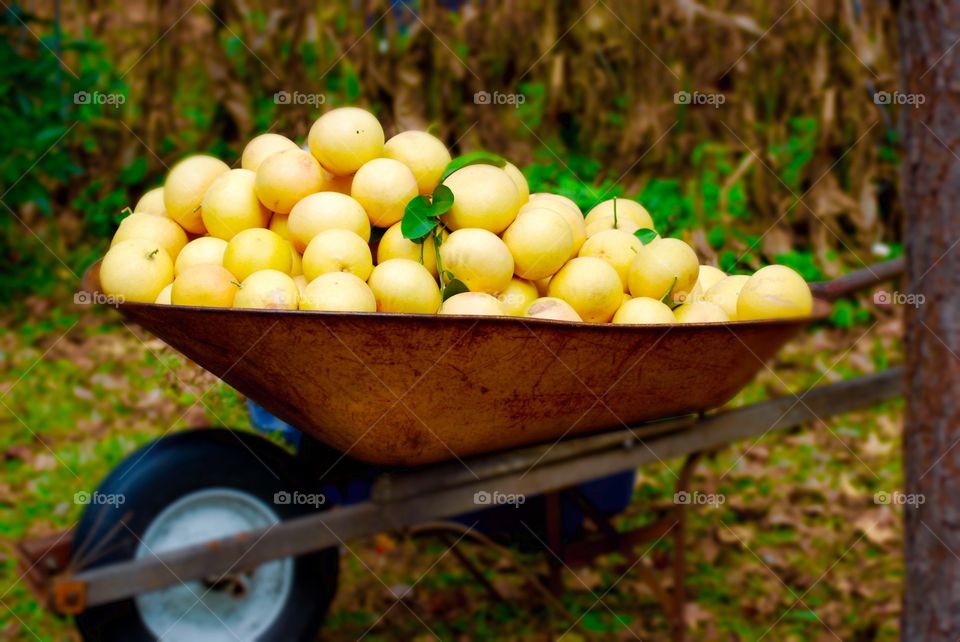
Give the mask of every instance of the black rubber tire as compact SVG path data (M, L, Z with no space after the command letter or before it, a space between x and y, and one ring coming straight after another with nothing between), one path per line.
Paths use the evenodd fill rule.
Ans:
M253 434L219 429L202 429L182 432L155 441L129 456L103 480L98 490L103 495L123 495L124 503L119 509L108 505L88 505L76 529L74 544L86 556L92 548L107 553L88 563L86 569L132 559L139 541L151 522L162 510L184 495L207 488L224 487L247 493L270 505L282 521L317 510L310 506L274 503L275 493L284 492L316 493L317 489L295 458L274 444ZM316 639L336 590L339 567L339 553L336 547L295 557L293 585L290 596L275 624L258 639L264 642L310 641ZM148 642L156 639L141 619L134 599L91 608L75 619L84 640L103 642Z

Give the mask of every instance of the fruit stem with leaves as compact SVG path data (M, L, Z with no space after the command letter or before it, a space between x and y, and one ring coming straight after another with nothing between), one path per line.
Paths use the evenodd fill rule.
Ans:
M476 164L489 164L503 168L507 162L498 156L486 152L478 151L458 157L449 162L442 174L441 181L430 197L420 195L411 200L406 206L401 225L401 231L404 237L421 245L421 264L423 260L423 245L428 237L433 236L442 298L444 300L455 294L469 291L466 285L451 272L444 269L440 255L444 226L440 220L441 216L450 210L454 202L454 196L450 188L442 183L450 174L466 166Z

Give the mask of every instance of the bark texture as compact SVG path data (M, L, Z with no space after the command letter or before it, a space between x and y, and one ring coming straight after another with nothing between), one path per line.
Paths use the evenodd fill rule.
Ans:
M907 265L906 291L924 297L906 308L907 412L904 429L905 492L922 494L925 502L917 508L905 507L906 530L905 537L906 575L901 639L929 642L960 640L960 358L960 211L960 15L960 0L904 0L900 7L901 92L922 98L922 104L900 106L904 146L901 192L904 200Z

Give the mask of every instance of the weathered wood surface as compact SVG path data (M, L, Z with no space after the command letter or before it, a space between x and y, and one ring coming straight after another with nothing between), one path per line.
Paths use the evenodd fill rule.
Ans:
M906 287L906 395L908 403L904 429L905 493L923 496L923 504L905 510L906 577L901 639L931 642L960 640L960 421L960 248L960 133L960 0L904 0L900 7L901 91L916 104L900 106L904 145L901 192L906 216L904 230L907 261Z

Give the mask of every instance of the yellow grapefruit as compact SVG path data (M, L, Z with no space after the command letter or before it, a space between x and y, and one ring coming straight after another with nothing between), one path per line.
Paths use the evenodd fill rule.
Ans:
M201 212L204 225L210 235L229 241L235 235L242 230L266 226L270 218L270 212L259 202L254 187L257 173L246 169L236 169L222 174L210 185L202 200Z
M562 299L571 305L584 321L602 323L609 322L622 303L623 295L622 283L615 269L602 259L591 257L578 257L570 261L551 279L548 289L549 296Z
M541 295L540 294L535 284L529 281L514 277L511 281L497 296L506 313L511 316L523 316L528 306Z
M531 302L527 308L525 314L526 317L543 319L548 319L561 321L582 322L582 319L575 309L565 301L561 299L553 297L540 297Z
M387 312L432 314L437 312L441 304L441 297L439 286L427 269L418 262L406 259L390 259L376 266L371 273L368 283L376 298L378 311Z
M260 164L256 172L255 188L256 194L260 201L268 210L285 214L289 213L295 204L307 195L323 190L328 175L313 156L309 153L299 149L287 149L270 155Z
M530 195L528 182L520 170L513 163L506 162L503 169L512 180L518 192L518 201L520 206L527 203Z
M298 251L304 251L309 243L317 234L330 229L341 229L353 232L365 241L369 241L371 233L370 221L362 205L349 195L331 191L325 191L306 196L294 206L290 213L287 223L290 237Z
M506 244L496 235L486 229L466 228L453 231L448 238L442 242L439 252L443 269L451 272L473 292L484 292L494 295L508 286L514 274L514 260Z
M269 230L274 232L286 240L293 242L289 229L289 214L273 213L269 220L269 225L266 226Z
M158 304L162 304L169 305L172 303L171 297L172 293L172 283L170 283L161 290L156 299L154 303Z
M438 276L437 270L435 246L432 234L422 243L417 243L407 239L403 236L400 221L388 228L381 238L377 248L377 264L381 263L393 258L401 258L413 260L423 264L434 277Z
M742 287L737 303L737 320L777 319L809 316L813 309L813 299L809 286L800 274L787 266L779 265L771 265L762 268L752 275Z
M666 305L658 300L645 297L638 297L625 300L612 319L613 324L636 324L640 325L659 324L672 324L676 322L676 318L672 310Z
M527 280L538 280L554 274L566 263L572 251L574 242L570 227L563 216L553 210L545 208L533 208L524 212L503 232L502 239L513 257L515 274Z
M363 164L384 154L384 133L382 127L376 117L368 111L353 107L344 107L329 111L315 121L308 134L308 142L311 153L328 171L339 176L354 174Z
M187 268L175 278L171 293L171 302L175 305L218 307L231 307L238 289L238 284L234 276L222 266L209 264L199 264Z
M277 270L289 275L292 268L292 257L290 244L274 232L261 228L253 228L238 233L230 240L224 253L223 266L241 282L255 272L263 270Z
M367 162L356 171L351 186L351 196L362 205L368 216L372 225L379 227L389 227L403 218L406 204L418 195L418 189L416 179L412 171L405 165L399 161L387 158L377 158Z
M539 195L533 195L528 203L520 208L518 215L535 208L545 208L550 209L560 214L569 225L573 240L573 247L570 258L577 256L580 249L587 238L585 225L582 214L577 206L564 197L548 198L556 195L540 193Z
M303 272L309 282L323 274L334 272L350 272L365 282L373 269L370 247L361 237L350 231L339 229L331 229L322 232L314 237L307 246L302 260Z
M299 149L295 142L284 136L273 133L266 133L258 136L249 141L242 152L241 161L241 168L256 172L262 162L269 156L274 153L291 149Z
M723 279L707 290L703 297L703 300L719 305L727 314L730 320L737 320L737 302L742 288L749 278L747 275L732 275Z
M515 219L520 206L520 196L512 179L503 169L489 165L480 164L463 167L447 177L443 184L450 188L454 195L454 202L450 210L444 216L445 224L452 230L471 228L480 228L498 234L504 231Z
M161 245L172 260L176 258L187 243L187 237L184 231L176 222L171 219L142 212L134 212L122 220L111 242L111 246L128 239L142 239Z
M684 301L695 285L699 272L699 262L693 249L682 240L670 238L661 238L641 246L630 269L628 277L629 290L633 296L641 296L661 300L669 291L671 300L678 303Z
M292 277L281 271L270 269L264 269L252 273L243 280L233 302L233 308L285 310L298 310L299 296L299 291Z
M160 244L148 240L135 238L118 242L110 248L102 260L99 277L101 286L105 294L121 298L126 302L154 303L163 289L173 281L173 263L168 254Z
M585 222L588 226L596 221L609 218L612 222L614 215L614 203L616 203L616 216L618 223L629 220L636 224L637 228L655 229L652 218L644 207L635 201L622 198L616 198L604 201L592 208L585 217Z
M141 212L161 216L166 216L166 211L163 198L163 186L148 190L137 202L133 210L135 212Z
M451 160L451 156L447 148L441 140L424 131L412 130L399 133L388 140L384 146L384 156L401 162L409 168L415 176L419 193L424 195L431 194L439 183L442 173Z
M163 191L164 206L168 216L190 233L201 234L205 232L201 214L201 204L208 187L221 175L231 170L227 164L216 158L206 155L195 155L182 160L171 169L164 184Z
M202 264L223 265L223 257L228 244L225 240L214 237L199 237L187 243L176 258L174 269L176 276L189 267Z
M450 315L507 316L507 312L496 297L482 292L462 292L451 297L443 302L439 310L439 314Z
M694 301L682 305L678 307L673 311L678 323L720 323L729 321L730 319L720 306L704 301Z
M376 300L370 287L361 279L349 272L330 272L319 276L308 283L303 290L299 306L300 310L325 311L364 312L375 312L377 308Z
M619 229L609 229L600 232L586 239L579 252L579 257L590 256L602 259L612 266L616 271L621 280L625 291L628 287L628 278L630 269L642 245L641 241L634 235Z

